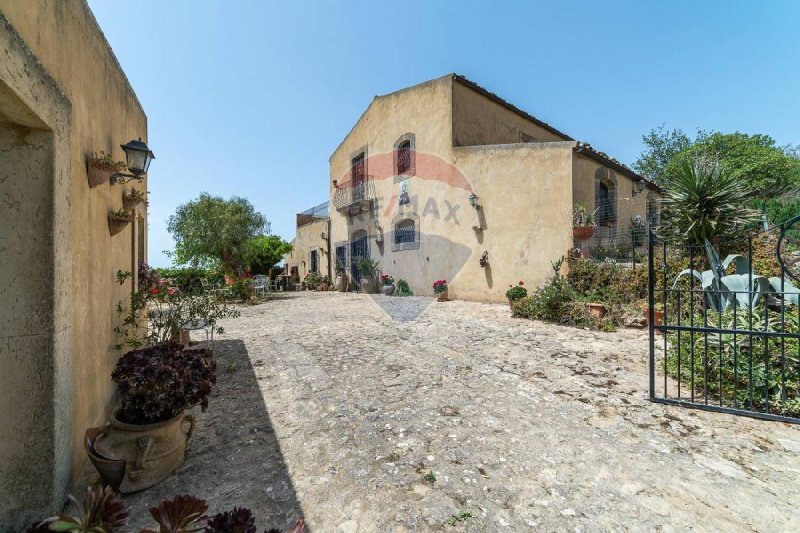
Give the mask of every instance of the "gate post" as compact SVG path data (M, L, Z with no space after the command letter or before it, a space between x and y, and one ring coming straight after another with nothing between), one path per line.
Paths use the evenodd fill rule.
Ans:
M648 311L649 353L649 400L655 401L655 343L654 339L655 331L654 319L655 291L654 250L654 236L652 228L648 227Z

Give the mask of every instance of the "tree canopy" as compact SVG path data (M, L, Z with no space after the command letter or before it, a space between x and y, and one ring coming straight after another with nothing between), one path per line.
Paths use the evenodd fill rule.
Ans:
M271 269L281 261L284 255L292 251L292 245L276 235L259 235L247 241L244 246L244 252L243 261L246 267L254 274L268 274Z
M666 130L663 125L642 136L646 149L634 164L636 171L668 189L671 181L678 179L685 171L683 162L687 160L715 159L733 173L741 176L753 185L755 193L760 199L767 199L800 187L800 161L796 148L790 146L780 147L770 135L757 134L751 135L737 132L728 134L699 130L694 140L679 129Z
M178 264L190 264L196 266L218 261L231 273L240 273L244 266L246 243L253 238L269 231L269 223L261 213L257 212L251 203L244 198L234 196L228 200L203 192L197 199L180 205L168 221L168 229L176 242L175 259Z

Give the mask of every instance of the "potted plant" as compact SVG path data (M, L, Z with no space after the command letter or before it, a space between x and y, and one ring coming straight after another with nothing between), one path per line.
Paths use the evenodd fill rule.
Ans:
M436 298L438 302L444 302L448 301L448 288L447 281L441 279L433 282L433 288Z
M124 209L129 211L133 209L140 204L148 205L147 198L147 193L134 188L132 188L122 197Z
M156 484L167 477L183 462L186 446L194 427L194 418L186 414L186 410L199 404L204 412L208 405L208 397L216 381L216 363L209 349L200 347L189 347L176 343L165 343L129 351L120 358L111 377L118 389L121 404L112 413L106 426L87 429L84 442L88 455L104 482L123 493L138 491Z
M505 294L508 300L510 307L513 308L513 303L527 296L527 290L524 286L524 282L520 280L517 286L509 285L509 289L507 290Z
M103 183L108 183L112 175L125 170L128 166L123 162L114 160L111 156L102 151L99 153L93 153L87 161L87 167L88 183L91 189Z
M586 311L590 316L598 318L603 318L608 313L606 306L602 303L589 302L585 302L584 305Z
M134 213L123 208L115 211L110 211L108 214L108 222L110 234L114 235L120 232L125 226L133 221L134 217Z
M573 237L582 241L590 239L593 235L595 231L594 217L594 213L587 213L586 208L583 203L577 203L573 210Z
M340 292L346 292L349 287L349 280L346 272L344 268L338 269L335 277L334 286L334 290Z
M330 291L331 287L331 282L330 278L326 275L327 276L322 276L320 279L319 286L319 290L324 291Z
M382 274L381 277L382 291L384 295L389 296L393 294L395 290L394 281L393 277L386 274Z
M652 322L655 327L655 334L660 335L664 333L657 327L664 325L664 317L665 315L663 303L659 302L656 302L653 309L648 309L646 302L643 306L645 314L645 319L647 327L649 328L651 321L652 316Z
M358 257L355 261L356 267L361 275L361 288L364 293L369 294L375 294L380 292L379 281L380 265L378 262L365 257Z

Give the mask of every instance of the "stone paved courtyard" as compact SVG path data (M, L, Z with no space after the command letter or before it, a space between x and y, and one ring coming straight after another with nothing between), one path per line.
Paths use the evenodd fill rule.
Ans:
M225 323L226 333L217 343L220 376L207 413L201 415L183 467L161 485L126 498L140 527L147 509L161 498L187 492L208 499L214 513L239 504L252 508L261 527L289 526L300 513L314 532L427 531L600 531L615 530L796 531L800 522L800 427L659 405L646 401L646 334L633 329L606 335L511 318L507 306L466 302L432 303L430 298L393 298L333 293L299 293L243 309L241 319Z

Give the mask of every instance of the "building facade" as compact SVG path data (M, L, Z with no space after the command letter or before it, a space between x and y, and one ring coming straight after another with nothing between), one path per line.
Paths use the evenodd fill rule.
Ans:
M62 508L68 488L87 457L82 442L85 429L103 423L113 403L114 390L110 375L119 355L109 350L114 341L112 329L119 321L115 305L129 296L133 282L120 287L115 280L115 272L135 270L138 263L146 260L147 211L138 206L133 222L112 236L107 214L122 207L122 194L134 187L145 192L148 183L88 185L87 160L94 153L105 152L117 160L126 161L120 145L134 139L147 139L146 115L85 0L0 0L0 38L4 55L0 75L0 215L0 402L0 525L1 531L18 531L35 519Z
M330 203L326 202L296 215L296 235L292 243L292 251L284 256L284 261L286 273L291 275L293 282L298 283L306 278L306 276L313 272L321 276L331 277L331 252L329 242L330 227L329 208Z
M359 274L353 266L354 257L367 256L380 262L383 272L406 280L416 294L432 295L432 283L439 278L449 281L450 297L483 301L503 301L507 286L523 280L530 286L540 286L552 273L551 263L577 245L572 236L572 208L580 202L598 218L597 241L617 242L618 235L628 235L633 224L648 217L656 189L627 167L520 110L462 76L453 74L375 98L330 158L331 244L333 255L357 281Z

